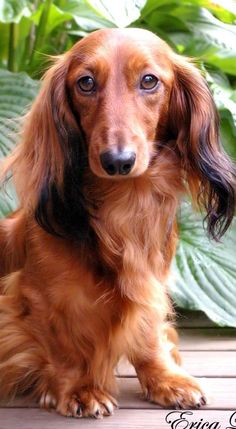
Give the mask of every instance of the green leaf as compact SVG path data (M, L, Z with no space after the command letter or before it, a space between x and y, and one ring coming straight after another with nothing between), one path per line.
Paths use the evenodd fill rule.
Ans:
M39 83L33 80L27 75L24 73L15 74L4 70L0 70L0 159L7 155L15 146L17 138L17 132L19 129L19 119L28 109L39 89ZM16 197L15 198L11 186L5 194L3 190L0 194L0 217L5 215L15 207Z
M236 75L236 27L217 18L223 14L226 21L235 23L236 16L234 17L233 6L230 11L231 3L228 7L219 6L207 0L194 0L186 2L182 2L163 0L157 2L154 0L148 0L140 16L153 31L159 33L161 29L176 45L177 50L184 51L185 55L198 57L210 64L218 67L222 70L230 74Z
M38 82L33 80L25 73L14 74L5 70L0 70L0 158L8 154L12 149L15 144L16 136L16 132L18 129L19 117L24 114L36 95L39 87Z
M210 10L214 15L222 21L228 23L234 24L236 17L236 5L235 0L224 0L224 2L221 1L223 0L214 0L214 2L210 0L193 0L195 3Z
M30 16L31 12L28 6L28 4L27 0L0 0L0 22L7 23L12 23L10 22L18 23L24 15L25 16Z
M236 221L222 243L214 243L208 239L207 234L202 227L203 218L198 214L194 214L189 203L184 202L181 208L179 222L180 238L174 263L175 277L175 281L170 286L170 291L175 302L178 306L194 310L199 310L203 311L215 322L220 325L236 327L236 269L235 265L236 255Z
M224 148L233 159L236 160L236 101L233 99L235 95L236 91L232 89L226 75L218 70L212 70L207 72L203 67L205 72L205 76L207 80L211 90L217 107L220 114L220 125L221 139L223 143Z
M114 27L114 24L96 11L87 4L86 0L80 0L82 1L74 0L69 0L63 5L59 7L64 13L68 13L73 19L77 25L77 28L73 28L74 35L78 31L78 27L88 32L101 28L105 28Z
M109 0L86 0L86 3L93 9L95 13L103 17L107 20L111 22L118 27L125 27L131 24L132 22L137 20L140 16L140 9L145 5L145 0L121 0L118 2L112 2Z
M8 183L1 189L0 190L0 219L5 217L10 213L17 208L18 202L18 200L13 186L9 183Z
M227 110L223 110L220 114L220 131L221 141L226 151L234 161L235 163L236 161L236 130L232 123L232 118L231 114Z
M70 21L73 17L74 16L70 13L62 10L58 7L56 5L52 4L49 11L46 28L46 35L50 34L55 28L67 21ZM44 8L44 4L41 4L34 13L31 17L31 20L37 25L38 25Z
M82 29L88 32L97 29L106 27L126 27L139 18L141 7L145 4L145 0L122 0L118 3L114 2L110 2L110 0L97 0L93 1L85 0L69 0L59 7L65 12L70 13L78 26ZM71 34L78 34L75 32L80 30L73 29Z
M216 18L207 10L203 8L183 6L180 6L173 11L172 14L182 20L187 26L191 34L188 45L187 44L185 54L200 57L206 62L214 65L220 68L225 72L236 75L236 29L235 25L225 24Z
M171 0L147 0L146 3L141 12L141 17L145 19L149 19L156 10L160 13L160 10L165 11L165 13L170 12L178 6L178 0L177 1Z

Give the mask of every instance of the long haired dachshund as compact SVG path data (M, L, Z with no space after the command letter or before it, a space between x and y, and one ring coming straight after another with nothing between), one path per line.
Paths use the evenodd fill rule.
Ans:
M41 90L25 120L20 143L3 167L3 176L12 172L20 203L19 210L0 223L0 395L5 396L31 392L39 401L42 407L55 408L61 415L74 417L89 416L111 415L117 403L112 396L115 382L114 370L121 356L125 355L135 368L146 398L165 407L198 407L206 403L206 397L199 383L178 365L179 358L176 346L169 346L176 335L168 320L172 311L166 288L177 241L176 211L182 194L189 192L195 204L205 208L209 235L217 239L227 230L233 218L235 199L233 166L219 146L217 113L211 94L201 74L191 61L174 53L165 42L146 30L136 29L108 29L94 32L76 44L70 51L59 57L45 75Z

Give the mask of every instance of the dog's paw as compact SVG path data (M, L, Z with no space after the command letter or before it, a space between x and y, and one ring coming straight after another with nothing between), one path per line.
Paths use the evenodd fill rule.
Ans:
M174 374L170 374L160 380L157 380L156 383L151 383L145 390L144 388L144 393L147 399L160 405L164 407L172 407L176 409L199 408L204 405L208 404L208 400L202 388L198 382L195 378L187 375Z
M118 406L116 400L108 393L98 389L92 388L83 388L73 395L62 398L59 400L56 406L56 411L60 414L67 417L73 417L77 418L86 417L103 418L103 416L108 416L112 415L114 411Z

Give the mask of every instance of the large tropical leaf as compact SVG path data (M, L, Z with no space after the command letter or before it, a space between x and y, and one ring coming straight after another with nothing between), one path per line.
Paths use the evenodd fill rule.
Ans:
M13 22L18 23L23 16L29 16L31 12L28 6L29 1L25 0L0 0L0 21L4 23L8 23Z
M139 18L141 7L145 4L145 0L121 0L119 3L108 0L96 0L92 1L88 0L70 0L59 6L61 10L71 15L79 27L86 31L91 31L99 28L110 27L124 27L130 25L131 23ZM75 28L72 34L76 34Z
M225 149L235 162L236 160L236 104L233 98L236 94L236 91L232 89L226 75L218 70L212 70L207 72L205 69L205 75L211 90L213 94L216 105L220 114L220 124L221 138L223 145Z
M231 113L226 110L222 110L220 116L220 129L221 141L225 149L235 163L236 163L236 128L233 126Z
M236 54L236 27L230 23L235 21L234 12L234 8L229 7L225 9L223 5L217 8L212 2L205 0L194 0L186 2L182 2L167 0L162 0L157 2L154 0L148 0L141 13L141 18L140 23L148 26L167 40L171 39L176 46L180 45L181 50L187 55L197 57L212 65L216 66L225 72L231 74L236 75L236 64L235 60ZM224 16L226 22L223 22L217 17Z
M99 14L105 18L109 21L113 23L118 27L125 27L129 25L134 21L138 19L140 15L140 10L144 5L146 1L144 0L121 0L118 2L112 2L109 0L86 0L87 4L98 14Z
M218 18L222 21L228 23L234 24L235 23L236 15L236 5L235 0L225 0L224 2L221 0L192 0L192 3L194 3L200 6L208 8Z
M236 327L236 270L235 266L236 256L236 221L222 243L216 243L209 240L206 233L202 227L203 218L198 214L194 214L189 203L183 203L181 209L179 219L180 238L174 263L175 279L170 286L170 291L175 302L178 306L194 310L202 310L216 323L223 326L231 326Z
M73 15L65 10L62 10L54 4L51 4L48 15L47 20L47 22L45 30L45 35L49 35L56 27L73 18ZM37 9L32 15L30 19L38 26L43 12L45 7L44 3L41 3Z
M76 0L68 0L62 7L61 5L61 9L65 13L71 14L71 18L76 22L77 27L73 28L73 34L79 33L82 29L88 32L101 28L114 27L114 23L105 16L95 9L90 7L85 0L78 1Z
M186 47L186 54L194 56L200 57L212 65L217 66L225 72L236 75L236 66L235 62L236 52L236 29L235 25L225 24L216 18L207 10L203 8L197 8L193 9L185 7L179 7L174 13L178 18L182 18L183 22L185 22L191 34L188 45Z
M33 80L25 73L14 74L5 70L0 70L0 158L6 155L11 151L15 144L16 138L15 134L17 130L20 116L21 116L26 112L27 108L35 97L39 87L39 83Z
M4 70L0 70L0 159L7 155L14 148L17 138L17 133L19 126L19 118L26 112L36 95L39 87L39 83L33 80L24 73L15 74ZM6 192L2 188L0 195L0 217L4 216L10 211L15 208L15 204L16 198L12 188L8 186Z
M206 75L209 84L214 97L215 102L219 111L226 110L231 114L233 126L236 130L236 104L233 97L236 91L232 89L226 77L220 73L214 72L208 72Z
M6 184L5 184L3 189L0 190L0 219L5 217L6 216L15 209L17 208L18 201L17 198L15 191L12 185L13 184L8 183Z

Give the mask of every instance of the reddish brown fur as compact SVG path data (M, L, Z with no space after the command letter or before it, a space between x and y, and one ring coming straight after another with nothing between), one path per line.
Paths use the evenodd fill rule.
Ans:
M177 74L184 71L185 86L196 93L196 101L204 122L214 109L209 93L200 74L191 63L173 53L165 43L152 34L143 30L129 29L125 30L104 30L96 32L84 39L58 60L46 74L42 89L26 119L22 135L22 142L6 162L3 175L11 168L21 203L20 210L0 224L1 291L0 306L0 391L3 396L31 390L44 407L55 407L60 414L74 416L93 415L97 417L111 413L116 404L110 394L114 388L114 369L122 355L126 355L135 367L146 397L165 406L193 407L203 404L205 400L200 385L173 361L179 362L179 355L173 344L177 342L175 333L166 321L172 309L166 291L171 261L175 252L177 233L175 218L179 199L185 190L186 178L195 201L203 182L201 175L187 160L187 149L194 155L197 150L199 130L195 122L189 131L180 79L177 84ZM80 135L80 126L84 132L88 152L89 166L86 170L82 190L88 201L93 202L88 209L89 222L96 239L92 245L48 234L37 223L34 216L45 180L54 185L63 193L65 168L71 149L71 136ZM112 146L136 150L136 164L127 178L109 178L100 164L99 155ZM141 74L155 73L161 81L160 89L152 94L141 96L137 86ZM92 96L84 96L77 90L76 81L85 74L95 74L99 90ZM212 127L211 145L219 152ZM183 141L184 130L190 133L189 141Z

